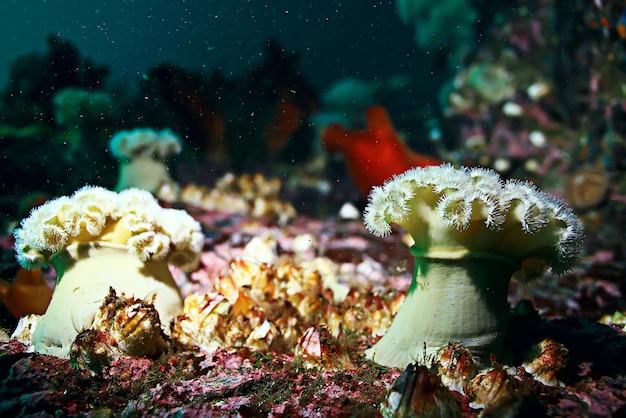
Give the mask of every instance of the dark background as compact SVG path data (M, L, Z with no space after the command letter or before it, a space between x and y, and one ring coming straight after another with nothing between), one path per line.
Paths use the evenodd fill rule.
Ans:
M21 54L45 50L45 37L50 34L57 34L77 45L82 54L92 58L96 63L110 65L113 70L112 78L135 85L139 77L153 65L163 62L177 63L189 69L210 72L219 67L228 75L237 75L259 62L264 40L275 37L289 50L296 50L300 53L302 73L319 87L326 87L335 80L349 76L359 76L367 79L382 78L400 74L427 79L434 69L429 67L429 56L418 48L414 40L412 27L401 22L396 13L395 1L353 0L346 1L316 0L308 3L289 0L256 1L232 0L207 1L197 0L171 0L165 1L141 0L3 0L0 5L0 89L7 83L9 63Z

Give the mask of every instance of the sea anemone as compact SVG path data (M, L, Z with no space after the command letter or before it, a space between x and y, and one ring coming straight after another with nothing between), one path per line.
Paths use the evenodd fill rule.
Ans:
M152 301L161 318L165 332L169 332L169 322L182 311L182 298L167 266L168 262L184 268L194 268L204 241L200 225L183 210L163 209L148 191L129 189L117 193L98 187L85 186L69 197L65 196L52 200L33 210L15 232L15 248L18 261L23 267L31 269L50 263L57 271L57 282L49 307L34 330L32 341L37 351L67 358L72 341L78 333L91 327L96 311L112 288L125 296Z
M525 283L540 276L550 268L558 275L572 267L582 249L583 229L580 220L558 199L542 192L530 183L517 180L502 181L496 172L481 168L456 168L445 165L412 169L373 189L364 213L365 226L375 235L384 236L391 232L391 222L399 225L411 235L414 241L411 252L415 260L414 277L406 298L390 328L381 340L366 352L375 363L402 368L419 359L426 345L426 355L431 356L453 340L462 343L485 362L491 354L500 354L508 320L507 290L511 276Z
M109 144L110 149L114 157L121 160L118 182L115 188L118 191L133 187L147 190L165 200L174 201L179 190L178 186L170 176L165 160L180 153L182 149L182 141L170 129L164 129L159 132L148 128L139 128L131 131L121 131L114 135Z

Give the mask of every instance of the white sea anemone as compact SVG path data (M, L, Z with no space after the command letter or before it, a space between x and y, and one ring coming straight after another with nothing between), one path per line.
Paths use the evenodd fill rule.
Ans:
M452 341L459 341L483 358L499 351L506 328L508 309L506 297L510 277L526 282L538 277L550 269L555 273L562 273L572 267L582 249L583 231L581 220L557 198L542 192L531 183L517 180L502 181L496 172L481 168L455 168L448 164L412 169L373 189L364 213L364 221L368 230L379 237L391 233L391 224L398 224L411 235L415 243L411 249L416 262L414 279L406 299L388 332L368 353L373 360L388 366L404 367L421 355L424 344L430 354Z

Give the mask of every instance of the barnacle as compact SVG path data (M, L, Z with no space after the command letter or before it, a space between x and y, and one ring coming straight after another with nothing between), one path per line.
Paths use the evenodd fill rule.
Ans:
M550 339L545 339L532 347L531 350L523 364L524 370L532 375L536 380L548 386L561 386L565 385L558 379L559 374L564 370L567 361L568 349L562 344Z
M224 346L224 342L220 332L222 326L225 321L229 311L232 306L225 297L217 293L206 294L204 295L193 293L186 297L184 301L183 313L177 319L174 324L172 331L172 338L185 348L199 347L209 352L215 351L219 346Z
M392 384L387 394L386 400L381 406L381 414L386 418L415 417L419 416L430 417L462 417L460 406L450 393L443 385L439 377L424 366L410 364Z
M564 194L567 201L575 208L581 210L589 209L598 206L604 201L609 192L610 179L608 173L602 170L586 167L579 169L572 173L566 178Z
M478 373L478 362L474 357L470 351L461 344L457 342L450 342L446 348L441 349L436 358L436 365L438 373L441 378L443 384L451 390L464 394L466 388L469 383Z
M168 345L162 330L159 314L154 305L154 301L145 301L133 298L128 298L123 295L118 296L112 287L109 293L96 313L91 328L95 330L107 331L121 352L127 355L134 356L154 355L164 350Z
M292 205L279 199L281 184L280 180L276 178L267 178L260 174L251 175L245 174L238 177L230 172L217 181L215 187L210 189L197 185L190 184L183 188L180 198L182 202L209 210L216 210L225 212L249 215L258 218L267 218L278 223L279 225L283 225L295 218L296 212Z
M128 298L123 295L118 296L112 287L98 309L91 326L77 335L70 348L69 355L72 366L84 375L99 375L103 369L119 358L125 358L133 356L155 356L168 349L169 343L163 332L158 312L153 303L133 298Z
M298 342L294 350L294 354L295 358L300 360L303 365L308 368L319 368L325 370L353 370L358 367L353 363L343 345L332 336L327 327L323 326L312 326L305 330Z
M218 347L231 348L245 347L252 350L272 349L281 352L290 352L300 340L300 348L305 350L309 343L301 339L306 329L316 324L317 332L328 333L335 338L348 330L362 330L368 334L380 335L381 329L387 327L395 310L386 302L367 292L364 306L356 303L362 295L356 289L350 293L338 277L339 268L329 259L321 257L297 261L302 254L283 254L279 252L275 236L268 235L254 238L247 244L241 257L234 258L229 264L229 269L214 280L213 291L203 295L194 292L185 299L183 315L179 316L174 326L173 338L186 347L196 345L208 351L215 351Z
M471 401L469 405L473 408L478 409L484 408L487 405L501 401L507 398L512 398L517 396L515 382L508 369L501 365L495 364L489 369L480 373L470 381L466 388L466 392Z
M125 357L111 340L108 332L90 329L82 331L78 334L72 343L69 354L70 364L78 373L79 376L85 379L101 374L104 369L117 359Z

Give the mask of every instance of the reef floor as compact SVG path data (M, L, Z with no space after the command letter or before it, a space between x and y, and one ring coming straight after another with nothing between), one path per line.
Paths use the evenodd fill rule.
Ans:
M243 416L295 416L318 417L379 416L390 386L402 371L378 366L365 359L363 351L379 338L377 331L386 323L367 309L347 327L345 318L355 313L344 304L327 302L333 297L320 291L324 309L292 328L301 334L283 339L281 344L274 343L219 347L210 352L205 349L172 345L167 351L156 357L119 358L92 376L72 367L69 360L28 352L26 345L14 340L0 343L0 415L5 416ZM484 410L472 409L465 395L453 392L451 401L467 416L523 416L528 411L548 416L620 416L626 413L626 335L618 315L606 316L623 310L624 265L604 259L600 253L585 257L578 269L560 278L548 277L529 286L511 285L509 299L513 310L507 343L512 355L509 365L517 370L515 378L516 396ZM201 267L191 275L173 271L184 296L215 291L216 277L227 275L231 261L243 255L253 237L272 236L277 244L272 250L280 257L289 258L295 253L299 235L313 237L315 244L302 250L308 254L293 262L297 265L320 257L330 261L336 269L337 283L334 293L347 288L350 307L371 306L374 296L383 312L391 310L397 295L407 291L412 271L408 250L397 232L384 239L372 237L358 220L329 219L322 222L302 215L283 227L268 221L194 210L193 215L205 226L206 240ZM560 385L547 386L535 380L521 368L522 358L532 345L548 337L564 345L569 352L559 376ZM322 357L306 356L307 346L300 337L309 326L315 327L315 316L324 318L327 327L333 310L342 317L344 327L321 341ZM231 327L244 326L237 321Z

